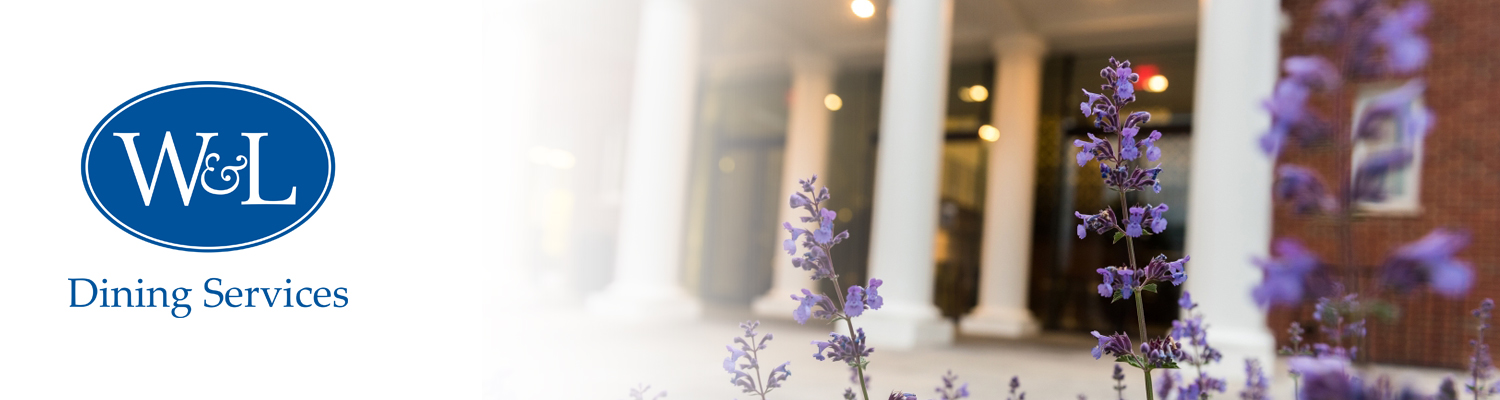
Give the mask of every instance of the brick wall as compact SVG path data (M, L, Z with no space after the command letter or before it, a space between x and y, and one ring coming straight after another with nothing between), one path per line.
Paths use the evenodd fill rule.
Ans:
M1360 217L1350 224L1347 234L1351 249L1353 284L1366 293L1373 291L1375 271L1392 248L1419 238L1435 227L1455 227L1472 233L1472 244L1459 255L1473 264L1477 281L1467 299L1451 300L1423 292L1395 299L1403 313L1391 322L1372 321L1359 358L1363 361L1460 368L1467 364L1468 339L1472 337L1473 320L1468 313L1483 298L1500 298L1500 183L1500 0L1428 0L1434 13L1425 32L1432 42L1432 56L1424 74L1429 86L1424 100L1436 115L1436 123L1426 140L1421 168L1420 211L1414 215ZM1314 168L1333 186L1348 169L1347 146L1355 87L1362 83L1393 81L1393 76L1347 81L1341 95L1314 100L1315 108L1338 124L1333 143L1303 148L1288 147L1281 160ZM1299 238L1329 263L1344 265L1340 243L1345 240L1343 225L1332 219L1294 215L1287 207L1277 206L1274 219L1275 236ZM1306 44L1303 39L1318 0L1286 0L1281 3L1291 22L1282 39L1282 56L1316 53L1332 56L1328 48ZM1287 323L1295 320L1312 327L1311 306L1273 310L1269 323L1280 344L1285 344Z

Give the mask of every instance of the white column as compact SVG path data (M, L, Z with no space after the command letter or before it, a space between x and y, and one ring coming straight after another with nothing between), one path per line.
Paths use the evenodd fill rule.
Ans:
M869 313L855 322L865 328L872 343L887 348L901 349L951 343L953 336L953 326L941 317L933 302L934 266L934 240L937 225L948 74L953 0L893 0L890 7L875 185L870 251L870 277L885 281L880 291L885 303L883 309Z
M798 179L806 179L815 174L821 176L826 173L829 147L831 111L824 105L824 97L832 92L835 69L833 60L823 56L799 54L792 58L792 92L783 162L782 177L779 182L781 194L777 221L802 225L797 218L805 215L805 211L792 209L785 203L799 187L796 183ZM792 257L776 245L772 266L773 276L771 289L752 304L753 311L758 317L789 319L797 303L788 297L806 288L817 291L809 273L790 264ZM787 231L778 228L777 244L791 237Z
M1270 95L1277 75L1279 6L1275 1L1200 1L1199 37L1188 206L1186 251L1193 258L1188 264L1186 285L1212 329L1209 338L1224 355L1221 363L1213 368L1218 373L1233 376L1243 373L1245 358L1258 358L1266 365L1272 365L1274 340L1266 325L1265 316L1251 300L1251 290L1261 279L1261 272L1250 263L1251 256L1267 254L1270 239L1271 215L1270 191L1272 166L1269 159L1261 154L1255 140L1269 127L1269 116L1261 109L1261 102Z
M1027 305L1028 274L1031 263L1032 231L1037 145L1037 124L1040 105L1040 83L1046 43L1036 35L1016 35L995 40L994 45L998 57L992 108L993 124L1000 132L1000 139L989 144L989 153L982 242L979 303L975 310L961 322L962 332L984 336L1015 337L1034 335L1039 328Z
M699 17L694 0L645 0L643 4L633 87L631 119L626 138L619 225L613 281L602 292L590 297L585 305L591 314L631 320L652 319L693 318L701 312L701 304L681 287L680 277L689 157L698 71Z

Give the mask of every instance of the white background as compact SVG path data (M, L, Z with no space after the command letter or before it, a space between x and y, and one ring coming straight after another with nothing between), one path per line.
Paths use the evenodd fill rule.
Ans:
M0 269L0 399L75 398L476 398L480 392L479 348L487 266L493 264L491 200L505 191L494 182L494 143L484 133L482 70L482 6L477 2L422 2L418 3L261 1L232 4L215 2L12 2L0 6ZM230 81L263 88L298 104L323 126L335 151L337 173L325 205L300 228L266 245L225 253L192 253L158 247L135 238L115 227L93 207L81 183L79 164L84 143L97 122L118 104L159 86L198 80ZM109 279L112 284L144 279L148 287L191 287L194 309L187 319L172 318L167 308L68 308L68 278ZM348 287L348 308L203 308L203 280L217 276L230 286L293 287Z

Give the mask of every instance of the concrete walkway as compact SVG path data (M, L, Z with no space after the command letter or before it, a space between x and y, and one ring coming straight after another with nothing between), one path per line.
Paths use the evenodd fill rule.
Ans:
M626 399L629 389L641 383L669 391L669 399L753 399L729 384L730 375L722 370L722 360L730 354L724 347L742 332L736 324L750 318L747 309L709 309L705 317L692 322L627 323L596 320L573 308L509 313L491 321L493 345L487 352L486 399L542 398L563 399ZM1094 360L1088 351L1097 342L1087 334L1048 333L1022 341L961 337L953 347L910 351L875 350L870 359L871 399L884 399L893 388L918 394L921 399L938 398L932 389L940 383L939 377L950 368L968 384L973 399L1006 399L1009 377L1018 375L1028 399L1115 399L1110 361ZM840 399L845 387L851 387L848 368L841 363L814 360L811 341L827 339L830 326L810 321L805 327L792 321L763 321L759 332L776 334L760 361L766 371L787 360L792 377L768 399ZM1366 371L1389 374L1397 384L1411 384L1422 393L1432 393L1443 378L1458 371L1370 365ZM1273 376L1273 398L1292 399L1292 384L1283 362L1278 361ZM1227 377L1231 390L1214 398L1235 399L1245 379L1242 366L1233 366ZM1144 399L1140 373L1126 368L1126 399Z

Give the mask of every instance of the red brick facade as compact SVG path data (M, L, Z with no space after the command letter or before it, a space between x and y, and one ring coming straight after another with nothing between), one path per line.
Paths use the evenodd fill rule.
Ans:
M1403 312L1393 322L1371 320L1367 342L1361 346L1360 361L1459 368L1465 367L1474 323L1469 313L1484 298L1500 298L1500 219L1500 94L1500 0L1428 0L1433 14L1425 31L1432 43L1432 57L1422 73L1429 85L1424 100L1437 119L1427 138L1421 168L1420 211L1411 215L1357 217L1349 226L1348 241L1353 243L1351 254L1354 274L1361 293L1374 293L1375 272L1391 249L1419 238L1437 226L1464 229L1473 235L1471 245L1459 255L1473 264L1477 279L1467 299L1445 299L1424 291L1401 297L1390 296ZM1326 181L1335 186L1348 168L1347 142L1355 89L1359 84L1397 80L1398 76L1346 81L1342 94L1314 99L1314 107L1338 125L1333 143L1302 148L1290 145L1281 161L1305 165L1320 172ZM1274 236L1299 238L1330 264L1342 265L1343 225L1332 218L1294 215L1288 207L1278 204L1274 219ZM1319 0L1283 0L1290 24L1282 39L1282 56L1316 53L1332 57L1327 47L1310 45L1302 39ZM1269 326L1277 335L1279 345L1285 344L1287 323L1295 320L1312 327L1311 304L1272 311Z

